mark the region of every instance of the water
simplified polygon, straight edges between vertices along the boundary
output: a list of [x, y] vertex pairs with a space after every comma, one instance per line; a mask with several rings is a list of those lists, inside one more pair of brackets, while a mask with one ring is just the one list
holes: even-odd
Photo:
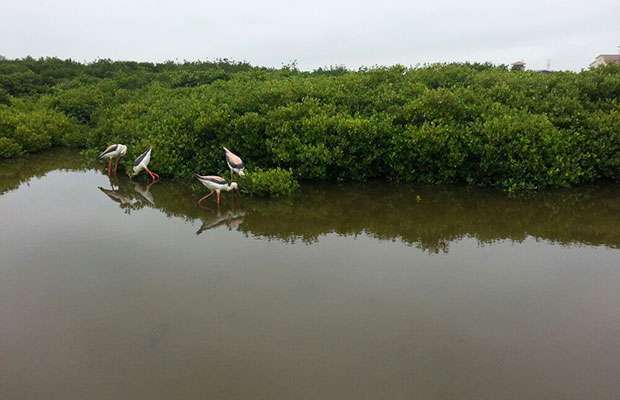
[[0, 165], [0, 399], [414, 399], [616, 399], [620, 390], [620, 189], [613, 185], [547, 192], [513, 199], [498, 191], [455, 187], [305, 185], [300, 196], [286, 200], [260, 200], [224, 195], [222, 208], [198, 209], [195, 201], [205, 193], [199, 186], [164, 181], [149, 187], [144, 180], [111, 182], [104, 174], [63, 150]]

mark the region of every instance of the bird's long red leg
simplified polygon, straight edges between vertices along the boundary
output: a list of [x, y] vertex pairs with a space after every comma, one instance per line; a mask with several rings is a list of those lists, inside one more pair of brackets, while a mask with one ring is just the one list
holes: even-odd
[[151, 171], [147, 168], [145, 166], [145, 169], [150, 176], [153, 180], [154, 181], [158, 181], [160, 179], [158, 174], [155, 173]]
[[219, 206], [221, 202], [221, 194], [219, 190], [216, 191], [217, 195], [217, 205]]
[[209, 197], [215, 192], [212, 191], [207, 194], [207, 195], [203, 197], [198, 201], [198, 205], [200, 206], [202, 202], [203, 201], [207, 199]]
[[112, 164], [111, 157], [108, 162], [108, 175], [111, 175], [111, 162]]
[[114, 174], [116, 175], [117, 173], [119, 161], [119, 158], [116, 158], [116, 160], [114, 170]]

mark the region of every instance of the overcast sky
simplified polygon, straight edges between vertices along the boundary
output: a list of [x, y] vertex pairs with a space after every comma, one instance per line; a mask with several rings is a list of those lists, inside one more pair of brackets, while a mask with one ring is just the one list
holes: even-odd
[[0, 55], [11, 58], [27, 56], [54, 56], [88, 62], [100, 58], [155, 61], [230, 58], [267, 66], [278, 66], [296, 60], [300, 68], [307, 69], [331, 65], [344, 65], [348, 67], [399, 64], [412, 65], [434, 62], [469, 61], [507, 63], [523, 58], [531, 69], [543, 69], [550, 61], [551, 68], [578, 70], [587, 66], [599, 53], [617, 53], [620, 42], [620, 0], [472, 0], [468, 1], [446, 0], [317, 0], [299, 1], [265, 0], [246, 1], [236, 0], [181, 0], [171, 1], [143, 0], [0, 0]]

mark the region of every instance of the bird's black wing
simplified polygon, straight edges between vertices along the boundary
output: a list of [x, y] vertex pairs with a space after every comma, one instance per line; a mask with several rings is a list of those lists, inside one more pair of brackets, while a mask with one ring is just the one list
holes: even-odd
[[151, 148], [149, 148], [137, 158], [134, 162], [134, 166], [138, 166], [146, 156], [151, 150]]

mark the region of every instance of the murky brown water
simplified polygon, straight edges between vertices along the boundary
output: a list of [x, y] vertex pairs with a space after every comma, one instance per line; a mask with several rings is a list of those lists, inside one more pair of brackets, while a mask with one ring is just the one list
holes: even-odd
[[221, 209], [202, 210], [195, 205], [203, 190], [165, 181], [148, 188], [143, 180], [114, 182], [66, 152], [53, 152], [0, 166], [0, 399], [593, 399], [618, 399], [620, 386], [620, 187], [614, 185], [548, 192], [514, 199], [494, 190], [436, 187], [305, 186], [301, 196], [286, 200], [225, 199]]

